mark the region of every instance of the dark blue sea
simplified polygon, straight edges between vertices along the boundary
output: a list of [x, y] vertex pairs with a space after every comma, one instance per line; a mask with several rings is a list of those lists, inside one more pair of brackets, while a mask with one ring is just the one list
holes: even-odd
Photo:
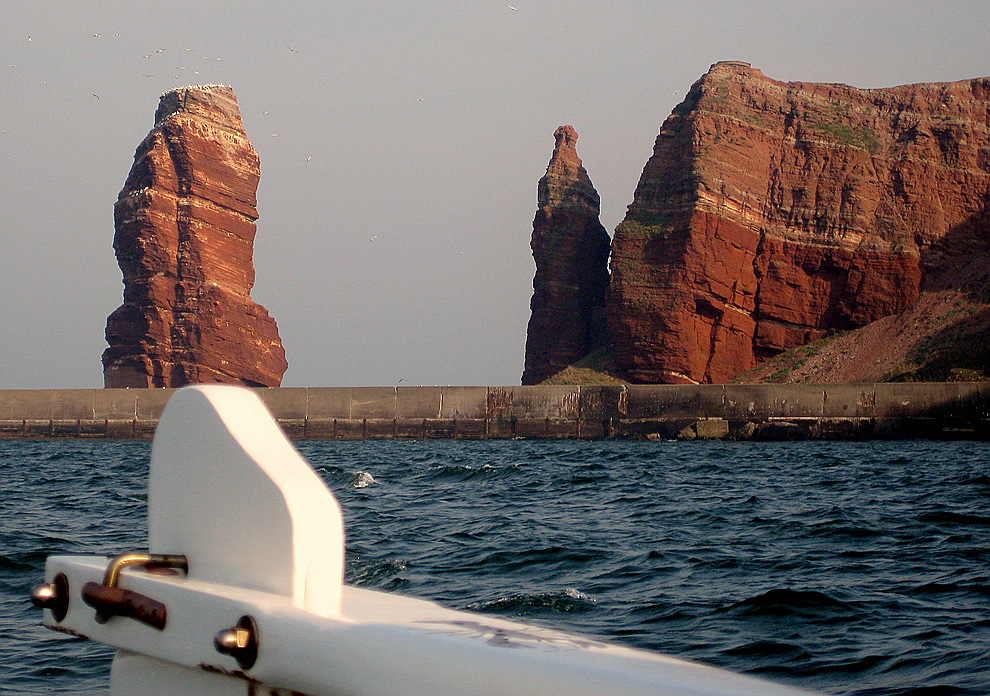
[[[434, 599], [446, 605], [551, 625], [835, 694], [905, 695], [990, 694], [990, 445], [972, 442], [821, 442], [789, 443], [505, 441], [375, 441], [367, 442], [305, 442], [297, 445], [340, 498], [347, 525], [348, 582]], [[150, 445], [140, 442], [0, 441], [0, 694], [101, 694], [108, 688], [109, 648], [47, 630], [27, 598], [49, 554], [107, 554], [145, 548], [145, 492]]]

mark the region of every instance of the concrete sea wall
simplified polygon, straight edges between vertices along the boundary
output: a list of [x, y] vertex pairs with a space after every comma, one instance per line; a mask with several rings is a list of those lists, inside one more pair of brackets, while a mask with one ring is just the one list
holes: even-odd
[[[696, 385], [451, 387], [330, 387], [257, 389], [260, 395], [288, 435], [294, 439], [453, 438], [598, 438], [611, 437], [763, 439], [850, 439], [873, 438], [990, 439], [990, 383], [881, 383], [863, 384]], [[0, 438], [73, 438], [150, 439], [172, 389], [58, 389], [54, 390], [0, 390]]]

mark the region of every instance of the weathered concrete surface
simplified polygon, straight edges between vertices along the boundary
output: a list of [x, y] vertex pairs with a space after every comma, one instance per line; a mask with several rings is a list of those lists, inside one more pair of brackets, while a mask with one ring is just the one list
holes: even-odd
[[488, 416], [488, 387], [448, 387], [441, 387], [441, 400], [440, 419], [447, 419], [459, 418], [464, 419], [478, 419], [485, 420]]
[[176, 389], [141, 389], [137, 390], [127, 390], [136, 392], [135, 420], [139, 422], [148, 422], [152, 421], [156, 422], [161, 416], [168, 401], [174, 393]]
[[351, 387], [351, 393], [349, 417], [355, 419], [392, 419], [396, 417], [397, 397], [398, 388], [386, 387]]
[[4, 392], [0, 398], [0, 419], [6, 420], [15, 419], [47, 419], [53, 417], [53, 402], [54, 394], [53, 390], [13, 390]]
[[305, 419], [308, 412], [308, 388], [271, 388], [259, 390], [259, 394], [272, 414], [277, 419]]
[[442, 396], [440, 387], [397, 387], [395, 391], [396, 399], [395, 406], [395, 418], [410, 419], [422, 418], [429, 414], [433, 414], [432, 417], [440, 417], [442, 402]]
[[[990, 383], [866, 383], [835, 384], [566, 386], [261, 388], [257, 391], [287, 433], [293, 439], [564, 438], [641, 437], [653, 439], [854, 439], [875, 438], [990, 439]], [[78, 389], [74, 390], [0, 390], [0, 438], [151, 438], [173, 389]]]
[[318, 419], [350, 419], [351, 387], [339, 387], [335, 388], [308, 388], [308, 406], [307, 417]]

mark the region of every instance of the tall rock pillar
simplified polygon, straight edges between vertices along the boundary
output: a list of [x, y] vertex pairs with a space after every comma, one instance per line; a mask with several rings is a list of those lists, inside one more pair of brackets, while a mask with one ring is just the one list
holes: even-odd
[[137, 149], [133, 165], [114, 208], [115, 233], [114, 247], [124, 282], [124, 303], [107, 318], [106, 336], [109, 346], [102, 355], [105, 387], [175, 387], [190, 383], [230, 383], [251, 386], [278, 386], [287, 365], [275, 322], [264, 308], [249, 298], [254, 281], [253, 253], [260, 160], [245, 133], [235, 95], [228, 86], [196, 86], [172, 90], [161, 96], [154, 127]]
[[532, 248], [536, 265], [530, 320], [528, 325], [523, 384], [535, 384], [549, 377], [607, 343], [604, 308], [608, 282], [609, 236], [599, 221], [600, 199], [575, 149], [578, 136], [572, 126], [558, 127], [554, 134], [556, 145], [545, 176], [540, 180], [538, 188], [538, 210], [533, 223]]

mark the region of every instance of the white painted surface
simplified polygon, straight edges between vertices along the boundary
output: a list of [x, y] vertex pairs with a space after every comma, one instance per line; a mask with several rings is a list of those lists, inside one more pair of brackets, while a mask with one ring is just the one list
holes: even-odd
[[227, 385], [196, 385], [179, 390], [172, 396], [158, 425], [152, 449], [148, 497], [149, 550], [154, 553], [187, 555], [190, 577], [288, 596], [294, 605], [326, 616], [338, 611], [343, 572], [344, 531], [341, 513], [335, 498], [278, 427], [255, 392]]
[[219, 696], [250, 696], [249, 684], [246, 680], [209, 672], [201, 669], [182, 666], [157, 659], [120, 650], [115, 656], [112, 664], [110, 696]]

